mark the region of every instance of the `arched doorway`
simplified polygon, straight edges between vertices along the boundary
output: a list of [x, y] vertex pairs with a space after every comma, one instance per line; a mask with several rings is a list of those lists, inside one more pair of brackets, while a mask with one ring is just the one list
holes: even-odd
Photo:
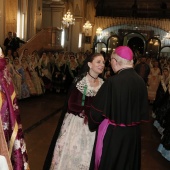
[[136, 57], [140, 57], [140, 55], [144, 55], [146, 50], [146, 37], [142, 34], [138, 32], [133, 31], [128, 33], [124, 36], [123, 41], [123, 45], [128, 45], [133, 51], [136, 56]]
[[144, 54], [144, 41], [139, 37], [133, 37], [130, 39], [129, 40], [127, 45], [135, 52], [138, 52], [140, 54]]

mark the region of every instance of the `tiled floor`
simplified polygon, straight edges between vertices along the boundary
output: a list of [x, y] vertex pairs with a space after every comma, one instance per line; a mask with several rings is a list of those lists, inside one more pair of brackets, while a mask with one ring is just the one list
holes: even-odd
[[[30, 167], [31, 170], [42, 170], [43, 163], [48, 150], [49, 145], [55, 129], [56, 128], [61, 111], [61, 107], [62, 107], [66, 97], [65, 95], [58, 94], [50, 92], [42, 96], [27, 99], [19, 101], [20, 113], [26, 142], [29, 159]], [[170, 170], [170, 162], [163, 158], [157, 150], [160, 140], [160, 135], [152, 124], [152, 118], [150, 123], [144, 124], [141, 125], [142, 133], [142, 170]]]

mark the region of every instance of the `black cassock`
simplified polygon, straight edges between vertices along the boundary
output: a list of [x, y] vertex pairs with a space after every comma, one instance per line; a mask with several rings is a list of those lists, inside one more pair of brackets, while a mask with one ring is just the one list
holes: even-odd
[[[129, 68], [120, 71], [115, 75], [107, 80], [102, 86], [99, 90], [93, 101], [91, 110], [88, 118], [89, 126], [91, 131], [97, 130], [98, 135], [98, 128], [102, 121], [106, 118], [110, 120], [114, 125], [110, 124], [107, 129], [103, 141], [103, 146], [100, 164], [99, 165], [98, 170], [140, 170], [141, 161], [141, 142], [140, 125], [141, 121], [149, 121], [148, 101], [147, 90], [145, 83], [141, 77], [137, 74], [133, 68]], [[90, 166], [90, 170], [94, 170], [95, 164], [95, 145]]]

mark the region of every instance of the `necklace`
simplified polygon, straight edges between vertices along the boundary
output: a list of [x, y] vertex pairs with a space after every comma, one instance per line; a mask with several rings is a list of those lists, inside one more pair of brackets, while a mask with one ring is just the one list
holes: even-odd
[[99, 77], [97, 76], [96, 78], [94, 77], [88, 72], [89, 76], [94, 79], [97, 79]]

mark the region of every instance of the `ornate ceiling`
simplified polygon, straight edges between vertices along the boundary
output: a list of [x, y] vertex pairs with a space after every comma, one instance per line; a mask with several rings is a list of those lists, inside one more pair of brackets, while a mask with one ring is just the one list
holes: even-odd
[[170, 0], [163, 0], [165, 1], [159, 0], [125, 0], [98, 0], [96, 7], [96, 16], [102, 16], [121, 17], [134, 17], [153, 18], [170, 18], [170, 14], [169, 10], [170, 6]]
[[[170, 0], [86, 0], [86, 2], [92, 1], [95, 2], [96, 6], [95, 12], [96, 14], [96, 16], [100, 16], [119, 17], [131, 17], [150, 18], [170, 18]], [[74, 0], [43, 0], [43, 4], [62, 3], [72, 1]]]

